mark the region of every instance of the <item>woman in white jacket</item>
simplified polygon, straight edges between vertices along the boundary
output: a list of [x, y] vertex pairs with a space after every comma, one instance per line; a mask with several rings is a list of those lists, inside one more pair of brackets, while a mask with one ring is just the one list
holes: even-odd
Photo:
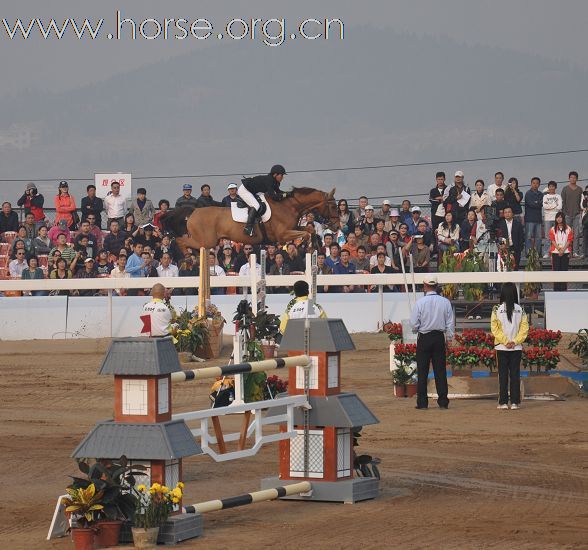
[[491, 331], [494, 337], [498, 363], [499, 385], [499, 400], [498, 409], [509, 409], [509, 392], [510, 394], [511, 410], [520, 409], [520, 367], [522, 355], [522, 345], [528, 336], [529, 327], [526, 313], [518, 303], [518, 293], [515, 284], [509, 282], [503, 284], [500, 297], [500, 305], [493, 307], [491, 319]]

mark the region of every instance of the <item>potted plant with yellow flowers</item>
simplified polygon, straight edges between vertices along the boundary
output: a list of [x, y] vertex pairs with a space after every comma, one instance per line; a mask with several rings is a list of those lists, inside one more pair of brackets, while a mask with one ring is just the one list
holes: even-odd
[[184, 484], [180, 481], [174, 489], [170, 490], [167, 486], [156, 483], [152, 484], [149, 489], [144, 485], [138, 485], [136, 488], [138, 498], [138, 502], [134, 518], [134, 525], [132, 528], [133, 540], [135, 548], [147, 549], [156, 547], [160, 527], [166, 522], [170, 514], [178, 508], [182, 498], [182, 491]]

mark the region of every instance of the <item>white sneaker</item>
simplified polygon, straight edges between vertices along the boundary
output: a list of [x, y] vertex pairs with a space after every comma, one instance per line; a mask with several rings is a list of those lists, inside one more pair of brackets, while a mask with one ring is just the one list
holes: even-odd
[[543, 259], [547, 259], [549, 258], [549, 254], [548, 253], [543, 255]]
[[520, 409], [520, 405], [515, 403], [512, 403], [510, 409], [512, 410], [516, 410]]
[[507, 404], [499, 404], [497, 407], [497, 409], [502, 410], [508, 410], [509, 408]]

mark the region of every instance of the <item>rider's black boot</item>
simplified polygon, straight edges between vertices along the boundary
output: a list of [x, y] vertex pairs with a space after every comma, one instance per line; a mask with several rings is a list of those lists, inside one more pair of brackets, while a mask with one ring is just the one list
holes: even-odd
[[244, 229], [244, 232], [247, 236], [252, 237], [254, 232], [254, 225], [256, 213], [256, 209], [250, 207], [248, 212], [248, 216], [246, 225]]

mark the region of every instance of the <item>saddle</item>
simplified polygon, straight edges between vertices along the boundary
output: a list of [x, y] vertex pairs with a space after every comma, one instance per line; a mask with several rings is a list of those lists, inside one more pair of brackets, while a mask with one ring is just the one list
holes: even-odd
[[[246, 223], [248, 215], [249, 207], [242, 199], [241, 197], [237, 197], [237, 201], [231, 203], [231, 213], [233, 221], [240, 223]], [[265, 198], [264, 193], [258, 193], [257, 198], [261, 205], [265, 205], [265, 212], [261, 215], [260, 222], [267, 222], [271, 217], [271, 209]]]

